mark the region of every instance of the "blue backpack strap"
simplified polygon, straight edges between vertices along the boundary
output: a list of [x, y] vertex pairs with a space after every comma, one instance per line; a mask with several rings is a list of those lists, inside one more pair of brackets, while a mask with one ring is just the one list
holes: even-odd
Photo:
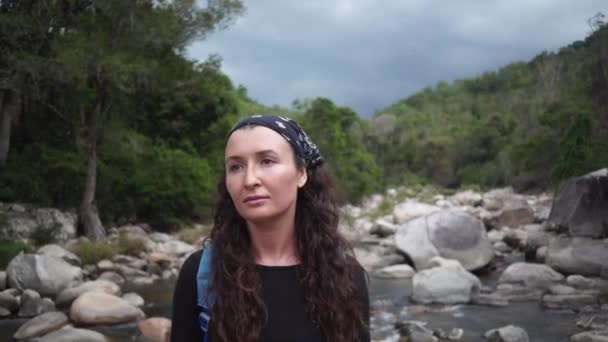
[[210, 286], [212, 266], [212, 258], [213, 252], [212, 244], [208, 243], [204, 248], [202, 254], [196, 278], [197, 284], [197, 303], [201, 310], [199, 317], [199, 323], [202, 330], [204, 338], [203, 342], [208, 342], [208, 329], [211, 316], [211, 310], [215, 300], [215, 294], [210, 290]]

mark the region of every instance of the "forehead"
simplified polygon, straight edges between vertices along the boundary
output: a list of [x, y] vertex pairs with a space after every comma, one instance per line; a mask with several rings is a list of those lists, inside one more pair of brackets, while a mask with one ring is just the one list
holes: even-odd
[[271, 150], [279, 154], [292, 153], [291, 147], [285, 138], [275, 131], [266, 127], [260, 126], [246, 126], [233, 132], [229, 138], [226, 145], [225, 152], [226, 157], [237, 156], [242, 156], [257, 153], [261, 151]]

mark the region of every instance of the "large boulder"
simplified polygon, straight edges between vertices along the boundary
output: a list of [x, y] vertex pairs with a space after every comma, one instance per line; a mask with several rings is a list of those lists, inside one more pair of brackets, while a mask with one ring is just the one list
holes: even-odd
[[563, 275], [557, 272], [546, 265], [519, 262], [510, 265], [504, 270], [499, 280], [499, 283], [517, 283], [522, 284], [528, 287], [541, 288], [547, 288], [566, 279]]
[[592, 173], [579, 177], [569, 179], [562, 182], [557, 189], [549, 217], [548, 222], [553, 225], [567, 228], [571, 236], [597, 238], [608, 236], [608, 169], [603, 169]]
[[75, 266], [81, 266], [81, 262], [80, 258], [73, 253], [60, 246], [56, 244], [48, 244], [38, 249], [37, 254], [41, 255], [57, 257], [62, 259], [71, 264]]
[[409, 200], [395, 206], [393, 210], [393, 219], [396, 224], [402, 224], [407, 222], [418, 217], [422, 216], [441, 210], [439, 207], [415, 201], [416, 200]]
[[70, 317], [74, 323], [85, 325], [116, 324], [137, 321], [145, 318], [145, 314], [139, 309], [133, 306], [124, 299], [102, 292], [86, 292], [76, 299], [72, 304], [70, 311]]
[[556, 237], [551, 240], [547, 252], [545, 263], [555, 270], [565, 274], [577, 274], [587, 276], [600, 276], [602, 273], [602, 269], [606, 267], [606, 262], [608, 259], [608, 240], [596, 240], [585, 238], [578, 238]]
[[484, 336], [489, 342], [528, 342], [530, 341], [529, 337], [527, 333], [523, 328], [517, 326], [509, 325], [500, 328], [491, 330], [485, 333]]
[[466, 271], [458, 261], [445, 259], [438, 257], [434, 257], [431, 261], [432, 268], [421, 271], [414, 275], [413, 280], [413, 300], [420, 303], [440, 303], [445, 304], [468, 303], [473, 295], [477, 293], [481, 287], [481, 282], [476, 276]]
[[138, 327], [143, 336], [148, 340], [155, 342], [169, 342], [171, 326], [172, 322], [168, 319], [163, 317], [153, 317], [139, 322]]
[[64, 289], [70, 286], [82, 282], [83, 273], [81, 269], [68, 263], [63, 259], [51, 256], [20, 253], [20, 254], [11, 260], [7, 268], [8, 280], [10, 287], [20, 289], [18, 290], [32, 289], [39, 293], [43, 296], [54, 297]]
[[74, 300], [84, 293], [93, 291], [102, 292], [114, 295], [119, 295], [121, 291], [119, 286], [111, 281], [98, 279], [94, 281], [88, 281], [79, 285], [75, 287], [66, 289], [61, 292], [57, 297], [56, 301], [58, 306], [62, 306], [71, 304]]
[[467, 213], [455, 210], [442, 210], [410, 221], [398, 228], [395, 238], [397, 248], [409, 256], [418, 271], [429, 267], [431, 258], [438, 256], [457, 260], [468, 270], [478, 269], [488, 264], [494, 256], [494, 252], [482, 222]]
[[502, 207], [496, 213], [489, 217], [486, 221], [490, 227], [499, 228], [504, 226], [513, 227], [517, 227], [532, 223], [535, 221], [535, 214], [533, 209], [524, 198], [517, 197], [514, 195], [513, 197], [502, 199]]

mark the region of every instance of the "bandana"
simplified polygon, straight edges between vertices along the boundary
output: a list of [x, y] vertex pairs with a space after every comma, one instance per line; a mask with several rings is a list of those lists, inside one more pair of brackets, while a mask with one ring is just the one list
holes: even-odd
[[228, 137], [235, 131], [247, 125], [260, 126], [269, 128], [277, 132], [283, 136], [293, 148], [297, 156], [304, 161], [307, 167], [315, 167], [321, 164], [324, 160], [315, 144], [311, 141], [309, 137], [299, 125], [294, 121], [286, 117], [271, 115], [254, 115], [240, 120], [231, 130]]

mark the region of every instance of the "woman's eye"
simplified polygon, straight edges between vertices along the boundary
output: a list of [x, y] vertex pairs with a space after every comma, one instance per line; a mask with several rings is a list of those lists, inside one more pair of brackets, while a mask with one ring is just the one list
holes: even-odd
[[270, 159], [266, 159], [262, 160], [261, 164], [264, 165], [271, 165], [275, 163], [275, 161]]
[[240, 165], [236, 164], [235, 164], [228, 166], [228, 170], [231, 172], [235, 172], [239, 170], [240, 169]]

